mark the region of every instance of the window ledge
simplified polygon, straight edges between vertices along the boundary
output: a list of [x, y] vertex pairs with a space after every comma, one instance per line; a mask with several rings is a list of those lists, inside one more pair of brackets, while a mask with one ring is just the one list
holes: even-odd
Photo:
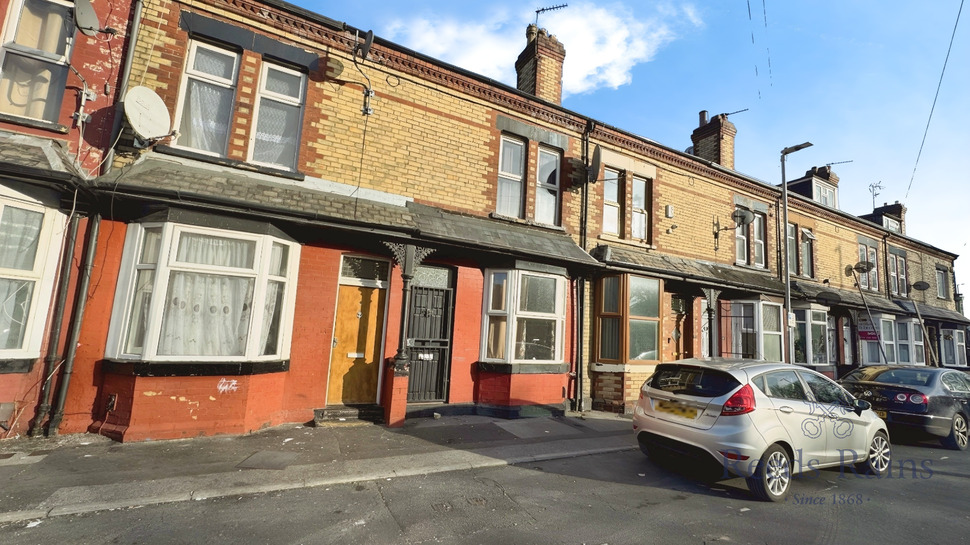
[[196, 361], [174, 362], [157, 362], [110, 360], [102, 360], [102, 368], [105, 373], [130, 376], [241, 376], [285, 372], [289, 370], [289, 360], [251, 361], [229, 362], [202, 362]]
[[541, 363], [519, 362], [510, 363], [506, 362], [478, 362], [477, 365], [480, 372], [489, 372], [503, 374], [563, 374], [569, 372], [570, 368], [570, 363], [545, 362]]
[[246, 170], [274, 176], [282, 177], [300, 181], [305, 180], [305, 174], [298, 171], [291, 171], [283, 169], [264, 166], [229, 158], [213, 156], [183, 148], [179, 148], [171, 146], [160, 145], [153, 148], [158, 152], [179, 157], [225, 166], [242, 170]]
[[7, 122], [13, 124], [51, 131], [66, 135], [69, 131], [69, 127], [65, 126], [61, 124], [43, 120], [22, 117], [4, 113], [0, 113], [0, 122]]
[[614, 235], [606, 234], [600, 234], [597, 239], [613, 243], [622, 244], [628, 246], [645, 249], [655, 249], [656, 247], [645, 240], [633, 239], [625, 239]]
[[561, 226], [542, 223], [531, 220], [523, 219], [505, 215], [495, 212], [490, 212], [488, 217], [492, 219], [503, 221], [510, 223], [525, 225], [547, 229], [560, 232], [565, 232], [565, 228]]
[[38, 360], [35, 358], [26, 359], [22, 358], [18, 358], [16, 359], [0, 359], [0, 374], [17, 374], [28, 373], [32, 370], [34, 363]]
[[734, 266], [749, 270], [768, 273], [772, 271], [766, 267], [735, 262]]

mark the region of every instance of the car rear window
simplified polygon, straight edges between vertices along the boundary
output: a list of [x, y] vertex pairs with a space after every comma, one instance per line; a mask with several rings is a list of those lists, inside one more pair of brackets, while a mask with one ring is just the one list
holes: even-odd
[[934, 373], [926, 370], [906, 368], [884, 369], [871, 369], [861, 368], [854, 371], [849, 375], [845, 377], [848, 380], [876, 382], [888, 384], [916, 386], [926, 386], [931, 383]]
[[659, 365], [650, 381], [650, 386], [670, 393], [712, 398], [721, 396], [728, 393], [739, 386], [740, 382], [729, 374], [718, 370], [682, 365]]

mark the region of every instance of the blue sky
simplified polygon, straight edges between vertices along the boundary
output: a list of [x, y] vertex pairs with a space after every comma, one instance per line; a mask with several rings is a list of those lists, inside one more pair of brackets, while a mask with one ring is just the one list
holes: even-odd
[[815, 146], [790, 155], [785, 166], [788, 180], [801, 176], [808, 168], [831, 163], [840, 180], [840, 209], [858, 215], [873, 210], [872, 184], [880, 184], [875, 204], [899, 201], [907, 206], [907, 235], [963, 256], [955, 262], [960, 293], [970, 292], [970, 141], [970, 5], [961, 15], [921, 156], [917, 159], [962, 0], [870, 0], [564, 1], [523, 3], [513, 0], [470, 2], [432, 0], [355, 2], [324, 0], [298, 0], [298, 5], [458, 66], [514, 86], [514, 60], [525, 44], [525, 27], [536, 20], [536, 8], [568, 3], [566, 8], [540, 14], [539, 25], [558, 37], [566, 49], [564, 107], [677, 149], [687, 149], [701, 109], [714, 114], [747, 110], [730, 116], [737, 128], [735, 169], [766, 182], [780, 184], [780, 149], [810, 140]]

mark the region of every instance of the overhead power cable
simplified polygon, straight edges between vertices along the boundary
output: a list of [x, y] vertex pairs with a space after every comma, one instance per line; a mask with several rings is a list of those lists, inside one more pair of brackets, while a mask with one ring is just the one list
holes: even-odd
[[931, 108], [926, 126], [909, 184], [905, 196], [907, 197], [912, 186], [923, 148], [925, 143], [935, 107], [939, 94], [948, 61], [950, 55], [964, 4], [964, 0], [961, 0], [960, 7], [956, 19], [947, 52], [934, 98]]

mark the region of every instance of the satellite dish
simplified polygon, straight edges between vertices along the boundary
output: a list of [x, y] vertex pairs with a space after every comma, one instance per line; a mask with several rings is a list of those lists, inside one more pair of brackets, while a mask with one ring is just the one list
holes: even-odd
[[355, 61], [358, 56], [363, 60], [366, 60], [374, 39], [374, 34], [372, 30], [368, 30], [364, 37], [364, 42], [355, 44], [354, 53]]
[[753, 222], [754, 218], [754, 214], [748, 210], [740, 209], [736, 209], [732, 214], [731, 218], [735, 222], [736, 226], [745, 226]]
[[873, 270], [875, 266], [872, 262], [864, 261], [860, 261], [852, 268], [857, 272], [861, 274], [867, 273]]
[[912, 286], [912, 288], [918, 291], [923, 291], [928, 290], [930, 286], [928, 282], [922, 281], [916, 281]]
[[817, 302], [823, 305], [831, 307], [840, 303], [842, 300], [839, 294], [829, 291], [823, 291], [816, 294], [815, 298]]
[[599, 174], [602, 164], [602, 151], [600, 146], [596, 145], [593, 152], [590, 166], [588, 168], [588, 180], [595, 181]]
[[159, 95], [149, 88], [142, 86], [135, 86], [126, 93], [123, 104], [126, 117], [131, 128], [141, 140], [153, 140], [167, 136], [171, 133], [171, 122], [167, 107]]
[[84, 34], [88, 36], [95, 36], [101, 28], [101, 26], [90, 0], [75, 0], [74, 5], [74, 18], [76, 27]]

